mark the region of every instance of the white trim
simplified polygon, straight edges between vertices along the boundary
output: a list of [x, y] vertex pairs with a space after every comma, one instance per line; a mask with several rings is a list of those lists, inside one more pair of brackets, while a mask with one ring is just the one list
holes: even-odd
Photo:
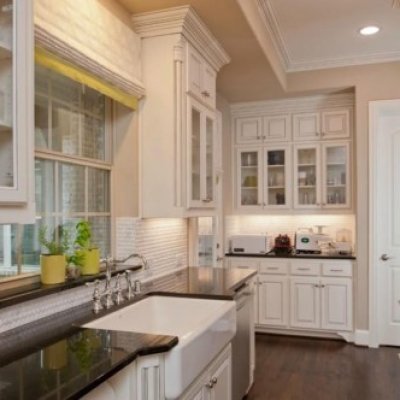
[[354, 335], [354, 342], [356, 345], [363, 346], [376, 347], [370, 345], [370, 334], [368, 330], [355, 330]]
[[295, 112], [308, 111], [312, 108], [317, 110], [326, 108], [339, 107], [353, 107], [355, 102], [355, 98], [354, 94], [337, 94], [333, 95], [322, 95], [292, 98], [277, 100], [272, 100], [251, 102], [231, 103], [231, 111], [232, 117], [245, 116], [259, 116], [260, 113], [276, 113]]
[[191, 6], [181, 6], [155, 11], [136, 14], [132, 15], [133, 26], [135, 31], [143, 38], [175, 34], [182, 34], [203, 56], [213, 67], [217, 72], [226, 64], [230, 63], [230, 57], [218, 42], [214, 36]]
[[292, 59], [289, 49], [285, 42], [279, 22], [270, 0], [250, 0], [256, 2], [266, 29], [273, 43], [279, 57], [282, 67], [286, 73], [325, 69], [366, 64], [373, 64], [378, 63], [391, 62], [400, 60], [400, 51], [374, 53], [354, 56], [346, 56], [327, 59], [319, 59], [301, 62], [297, 62]]

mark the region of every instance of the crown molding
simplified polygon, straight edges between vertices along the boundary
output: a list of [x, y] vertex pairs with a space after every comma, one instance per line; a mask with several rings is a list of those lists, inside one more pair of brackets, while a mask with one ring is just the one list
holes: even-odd
[[347, 57], [347, 56], [299, 62], [294, 61], [286, 44], [274, 9], [270, 0], [251, 0], [256, 2], [268, 33], [280, 58], [282, 66], [286, 73], [325, 69], [379, 63], [400, 61], [400, 52], [393, 52], [379, 53]]
[[355, 100], [354, 94], [349, 93], [347, 94], [319, 95], [313, 96], [289, 98], [285, 99], [253, 102], [234, 103], [230, 105], [231, 114], [233, 117], [254, 116], [258, 116], [264, 113], [269, 113], [302, 112], [310, 111], [310, 109], [319, 109], [335, 107], [349, 107], [354, 106]]
[[191, 6], [181, 6], [150, 12], [136, 14], [132, 15], [133, 27], [135, 31], [142, 38], [175, 34], [182, 34], [207, 60], [213, 67], [218, 72], [222, 67], [230, 62], [229, 56]]

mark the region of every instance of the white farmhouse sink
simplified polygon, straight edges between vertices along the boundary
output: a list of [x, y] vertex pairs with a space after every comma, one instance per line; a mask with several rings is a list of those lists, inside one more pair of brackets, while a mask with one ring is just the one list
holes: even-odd
[[151, 296], [134, 304], [83, 326], [85, 328], [101, 329], [178, 336], [179, 344], [165, 354], [165, 395], [167, 399], [177, 399], [183, 392], [234, 336], [236, 332], [236, 311], [235, 302], [231, 301], [198, 299], [179, 297]]

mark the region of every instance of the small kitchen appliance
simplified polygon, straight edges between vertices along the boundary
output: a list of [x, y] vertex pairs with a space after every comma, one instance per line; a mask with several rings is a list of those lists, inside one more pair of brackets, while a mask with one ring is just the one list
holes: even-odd
[[324, 226], [318, 224], [318, 233], [315, 233], [312, 228], [300, 228], [296, 233], [295, 240], [296, 254], [321, 254], [321, 248], [320, 246], [321, 242], [332, 242], [332, 238], [329, 236], [323, 233]]
[[272, 240], [271, 236], [267, 235], [235, 235], [230, 237], [230, 252], [234, 254], [266, 254], [272, 250], [272, 245], [271, 247]]

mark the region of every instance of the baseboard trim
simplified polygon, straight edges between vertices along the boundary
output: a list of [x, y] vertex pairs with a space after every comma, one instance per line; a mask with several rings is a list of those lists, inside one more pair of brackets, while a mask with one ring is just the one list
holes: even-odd
[[312, 337], [316, 338], [335, 339], [343, 339], [347, 341], [347, 338], [337, 333], [333, 332], [316, 331], [300, 330], [290, 329], [268, 328], [261, 326], [256, 326], [255, 331], [257, 333], [261, 333], [292, 336]]
[[369, 347], [370, 344], [369, 339], [369, 331], [367, 330], [355, 330], [354, 335], [354, 343], [359, 346], [365, 346]]

